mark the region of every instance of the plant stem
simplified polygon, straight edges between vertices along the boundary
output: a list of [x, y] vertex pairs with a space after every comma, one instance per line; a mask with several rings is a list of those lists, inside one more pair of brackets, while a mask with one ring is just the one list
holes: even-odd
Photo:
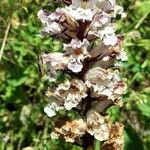
[[0, 62], [1, 60], [4, 49], [7, 38], [9, 32], [10, 26], [11, 23], [10, 22], [7, 26], [7, 27], [4, 37], [0, 51]]
[[89, 135], [91, 134], [86, 133], [82, 138], [83, 142], [83, 150], [94, 150], [94, 140], [93, 136]]

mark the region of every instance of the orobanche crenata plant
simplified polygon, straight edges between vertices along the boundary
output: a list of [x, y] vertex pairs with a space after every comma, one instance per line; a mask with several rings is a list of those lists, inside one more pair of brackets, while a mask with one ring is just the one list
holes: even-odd
[[[87, 149], [93, 144], [94, 138], [99, 141], [103, 141], [101, 147], [102, 149], [121, 150], [123, 149], [124, 140], [123, 135], [123, 125], [118, 122], [112, 123], [106, 112], [107, 109], [114, 105], [122, 106], [122, 96], [126, 89], [126, 85], [119, 75], [120, 66], [121, 68], [120, 62], [128, 60], [126, 54], [123, 48], [123, 43], [124, 37], [120, 34], [115, 35], [116, 29], [115, 18], [123, 18], [127, 15], [123, 11], [122, 7], [116, 4], [115, 0], [62, 0], [62, 8], [57, 8], [54, 13], [43, 9], [38, 12], [38, 17], [43, 25], [41, 32], [42, 35], [49, 34], [58, 40], [59, 38], [63, 43], [63, 50], [60, 52], [45, 53], [41, 55], [43, 66], [47, 73], [49, 80], [56, 86], [50, 86], [45, 94], [49, 97], [49, 104], [44, 108], [44, 112], [51, 118], [62, 111], [77, 111], [78, 117], [73, 120], [59, 120], [59, 125], [58, 123], [54, 126], [54, 130], [51, 134], [51, 138], [54, 139], [63, 138], [66, 142], [70, 142], [81, 146], [85, 149]], [[60, 73], [67, 75], [64, 81], [58, 84], [57, 79]]]

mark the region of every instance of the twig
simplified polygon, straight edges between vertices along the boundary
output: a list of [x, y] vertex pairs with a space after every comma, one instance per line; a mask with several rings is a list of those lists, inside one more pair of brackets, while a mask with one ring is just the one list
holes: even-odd
[[2, 56], [4, 49], [7, 38], [9, 32], [10, 26], [11, 23], [9, 23], [6, 30], [2, 44], [0, 51], [0, 62], [2, 57]]

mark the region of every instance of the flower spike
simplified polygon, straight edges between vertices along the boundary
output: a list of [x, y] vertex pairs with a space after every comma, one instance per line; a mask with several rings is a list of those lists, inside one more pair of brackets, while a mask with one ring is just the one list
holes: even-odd
[[[56, 9], [55, 12], [49, 12], [44, 10], [40, 10], [37, 15], [43, 25], [42, 32], [63, 40], [62, 52], [53, 52], [45, 54], [46, 53], [41, 54], [43, 64], [43, 68], [45, 68], [49, 80], [55, 82], [57, 86], [51, 91], [49, 87], [46, 95], [49, 97], [50, 101], [48, 105], [44, 108], [44, 112], [50, 117], [54, 117], [60, 110], [69, 111], [73, 110], [77, 112], [80, 117], [72, 121], [68, 120], [64, 123], [58, 126], [56, 125], [50, 136], [54, 139], [63, 138], [66, 142], [77, 143], [84, 147], [88, 147], [87, 137], [92, 141], [94, 138], [100, 141], [104, 141], [102, 149], [112, 146], [112, 149], [118, 146], [121, 150], [123, 147], [123, 125], [120, 123], [112, 123], [110, 119], [106, 114], [106, 110], [113, 105], [122, 106], [122, 96], [127, 88], [124, 80], [119, 76], [119, 66], [117, 65], [119, 61], [126, 61], [127, 57], [123, 47], [123, 35], [116, 35], [116, 25], [114, 22], [114, 18], [119, 15], [121, 18], [126, 17], [122, 7], [116, 4], [115, 0], [61, 0], [66, 6]], [[58, 84], [57, 79], [57, 75], [61, 72], [69, 77], [62, 83]]]

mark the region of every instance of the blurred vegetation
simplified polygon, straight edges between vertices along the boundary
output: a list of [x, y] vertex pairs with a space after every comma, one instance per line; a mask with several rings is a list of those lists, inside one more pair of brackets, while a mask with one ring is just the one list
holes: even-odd
[[[61, 48], [61, 44], [57, 41], [49, 37], [42, 38], [37, 36], [41, 26], [37, 18], [37, 12], [43, 7], [53, 11], [57, 5], [55, 1], [45, 0], [1, 0], [0, 5], [0, 46], [6, 40], [4, 47], [4, 51], [2, 54], [2, 59], [0, 63], [0, 150], [20, 150], [27, 146], [29, 150], [32, 148], [36, 150], [80, 150], [80, 148], [60, 140], [51, 140], [49, 136], [52, 129], [52, 126], [57, 117], [52, 120], [47, 117], [43, 110], [44, 106], [49, 102], [44, 96], [46, 90], [47, 80], [40, 75], [38, 64], [38, 54], [45, 51], [59, 51]], [[127, 78], [128, 90], [124, 97], [124, 104], [123, 108], [113, 107], [107, 111], [111, 116], [112, 120], [117, 121], [119, 120], [125, 124], [125, 130], [124, 134], [125, 140], [125, 150], [150, 150], [150, 58], [150, 0], [120, 0], [119, 3], [124, 7], [128, 17], [122, 21], [118, 21], [118, 31], [125, 34], [125, 49], [127, 52], [129, 58], [128, 62], [124, 63], [124, 69], [122, 69], [122, 74], [124, 78]], [[7, 28], [8, 30], [8, 35], [4, 38]], [[96, 150], [99, 150], [99, 144], [96, 144]], [[69, 113], [68, 116], [72, 116]]]

